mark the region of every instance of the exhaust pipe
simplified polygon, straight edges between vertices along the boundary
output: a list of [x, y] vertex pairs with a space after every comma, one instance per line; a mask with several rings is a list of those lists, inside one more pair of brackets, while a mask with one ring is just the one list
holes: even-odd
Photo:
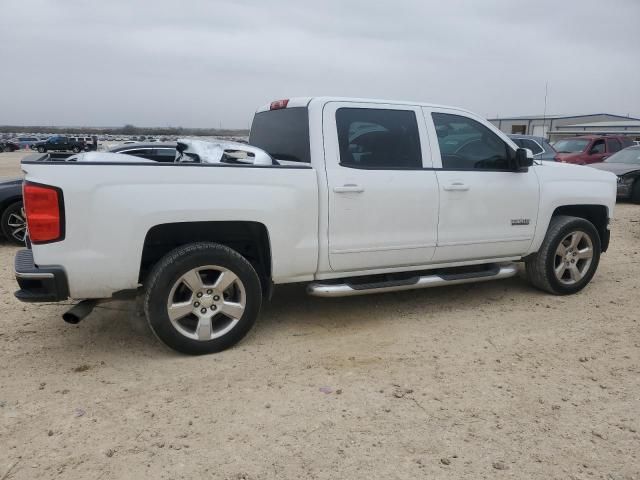
[[97, 300], [83, 300], [75, 305], [62, 315], [63, 320], [70, 324], [77, 324], [88, 315], [90, 314], [98, 302]]

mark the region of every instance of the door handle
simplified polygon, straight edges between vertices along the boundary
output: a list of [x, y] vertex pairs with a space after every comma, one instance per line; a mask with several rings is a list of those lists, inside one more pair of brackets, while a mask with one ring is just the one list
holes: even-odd
[[468, 191], [470, 187], [466, 184], [462, 182], [453, 182], [449, 184], [444, 186], [443, 189], [447, 191]]
[[364, 192], [364, 188], [358, 185], [354, 184], [346, 184], [342, 186], [337, 186], [332, 189], [336, 193], [360, 193]]

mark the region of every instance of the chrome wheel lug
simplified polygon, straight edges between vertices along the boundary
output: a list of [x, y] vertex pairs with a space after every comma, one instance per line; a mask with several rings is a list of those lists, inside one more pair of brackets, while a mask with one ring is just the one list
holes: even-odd
[[203, 296], [202, 292], [199, 292], [195, 295], [199, 298], [201, 298]]
[[200, 306], [200, 303], [199, 302], [195, 302], [194, 304], [194, 308], [195, 306], [196, 308]]
[[205, 308], [203, 308], [200, 310], [202, 314], [205, 314], [207, 311], [207, 309]]
[[213, 292], [211, 291], [213, 290], [209, 289], [205, 292], [209, 295]]
[[214, 302], [215, 301], [219, 301], [220, 299], [221, 298], [217, 295], [213, 297]]
[[217, 309], [216, 305], [212, 305], [211, 308], [212, 311], [215, 311]]

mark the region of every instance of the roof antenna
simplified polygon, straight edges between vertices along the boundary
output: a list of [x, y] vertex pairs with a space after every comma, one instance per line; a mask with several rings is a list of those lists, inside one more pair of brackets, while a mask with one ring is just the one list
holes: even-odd
[[542, 132], [544, 138], [548, 138], [548, 136], [545, 132], [546, 120], [547, 102], [548, 92], [548, 79], [545, 83], [545, 93], [544, 100], [543, 119]]

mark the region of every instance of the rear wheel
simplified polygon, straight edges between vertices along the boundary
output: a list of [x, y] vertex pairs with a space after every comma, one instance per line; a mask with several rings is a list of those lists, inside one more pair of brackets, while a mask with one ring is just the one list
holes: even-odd
[[599, 261], [601, 249], [600, 237], [594, 226], [588, 221], [581, 218], [566, 216], [557, 216], [552, 218], [545, 238], [537, 254], [526, 261], [526, 270], [529, 281], [535, 286], [540, 289], [556, 295], [563, 295], [575, 293], [582, 289], [589, 283], [596, 271]]
[[144, 307], [149, 325], [158, 338], [170, 347], [180, 352], [190, 354], [203, 354], [217, 352], [233, 346], [245, 336], [254, 324], [260, 309], [262, 297], [259, 277], [251, 264], [237, 252], [223, 245], [212, 243], [195, 243], [180, 247], [163, 257], [152, 270], [146, 283]]
[[79, 153], [81, 150], [82, 149], [78, 146], [74, 146], [72, 149], [73, 152], [75, 153]]
[[15, 244], [24, 245], [26, 234], [26, 221], [23, 212], [23, 205], [21, 201], [18, 201], [8, 206], [4, 211], [0, 219], [0, 225], [2, 232], [6, 239]]
[[44, 146], [39, 146], [38, 145], [37, 150], [39, 153], [44, 153], [46, 150]]

